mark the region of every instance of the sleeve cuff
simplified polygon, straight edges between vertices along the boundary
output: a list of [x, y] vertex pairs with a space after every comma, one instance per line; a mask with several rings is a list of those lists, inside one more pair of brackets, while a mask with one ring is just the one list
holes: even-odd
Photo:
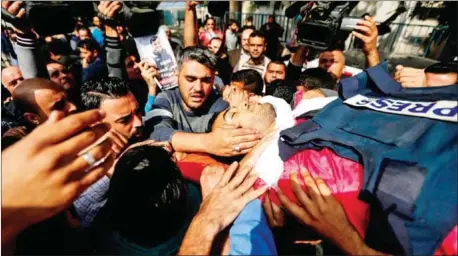
[[110, 37], [106, 36], [105, 38], [106, 46], [107, 48], [118, 49], [122, 49], [120, 41], [118, 37]]
[[38, 43], [38, 39], [39, 39], [38, 35], [32, 32], [29, 32], [24, 34], [20, 33], [17, 33], [16, 41], [18, 46], [20, 46], [26, 48], [36, 48], [36, 47]]

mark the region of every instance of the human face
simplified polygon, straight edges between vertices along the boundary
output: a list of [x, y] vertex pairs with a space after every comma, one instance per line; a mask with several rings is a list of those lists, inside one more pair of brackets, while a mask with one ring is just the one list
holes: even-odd
[[47, 65], [48, 75], [49, 73], [50, 80], [60, 85], [66, 90], [71, 89], [74, 85], [74, 81], [72, 73], [66, 68], [62, 65], [58, 63], [51, 63]]
[[91, 51], [84, 48], [79, 48], [80, 52], [80, 56], [82, 59], [86, 59], [88, 63], [90, 63], [94, 62], [97, 57], [97, 51]]
[[210, 94], [212, 90], [214, 79], [214, 72], [207, 67], [193, 60], [185, 60], [182, 66], [179, 73], [179, 89], [182, 99], [183, 103], [183, 107], [188, 111], [195, 110], [199, 109], [205, 102]]
[[127, 73], [129, 80], [141, 80], [144, 78], [142, 78], [140, 69], [135, 65], [137, 61], [136, 57], [134, 56], [127, 56], [125, 60], [125, 64]]
[[124, 136], [129, 139], [134, 137], [137, 138], [141, 137], [142, 133], [142, 126], [141, 111], [138, 103], [133, 94], [130, 91], [127, 95], [122, 97], [104, 100], [101, 104], [100, 109], [105, 111], [106, 115], [103, 121], [111, 125], [111, 127]]
[[169, 40], [171, 39], [171, 33], [170, 29], [166, 28], [168, 29], [164, 29], [164, 31], [166, 35]]
[[213, 52], [214, 54], [218, 54], [217, 53], [219, 50], [222, 44], [222, 41], [220, 40], [215, 39], [213, 40], [212, 40], [210, 44], [208, 46], [209, 50]]
[[101, 26], [101, 22], [99, 17], [95, 16], [93, 18], [93, 22], [94, 26], [99, 27]]
[[250, 56], [255, 59], [260, 58], [264, 52], [265, 50], [265, 39], [260, 37], [250, 37], [249, 40], [249, 48]]
[[38, 107], [37, 113], [40, 118], [42, 122], [48, 119], [49, 116], [52, 111], [60, 111], [66, 116], [76, 111], [76, 107], [74, 104], [67, 100], [66, 92], [62, 89], [58, 90], [59, 89], [38, 89], [35, 93], [36, 106]]
[[247, 30], [244, 30], [241, 36], [242, 46], [242, 47], [245, 52], [249, 52], [249, 38], [253, 30], [249, 29], [245, 29]]
[[238, 27], [236, 23], [233, 23], [230, 27], [230, 28], [233, 32], [237, 32], [238, 31]]
[[269, 23], [273, 23], [274, 21], [274, 20], [273, 16], [268, 16], [268, 18], [267, 22]]
[[253, 104], [244, 103], [234, 107], [230, 108], [227, 112], [223, 114], [223, 118], [225, 123], [233, 125], [244, 128], [252, 128], [254, 129], [261, 128], [260, 126], [264, 126], [262, 128], [267, 129], [271, 121], [266, 120], [264, 121], [268, 121], [262, 125], [259, 121], [259, 115], [264, 113], [268, 113], [271, 109], [268, 104], [252, 103]]
[[85, 29], [81, 29], [78, 31], [79, 37], [82, 40], [89, 39], [90, 37], [89, 31]]
[[213, 31], [215, 26], [215, 21], [212, 19], [208, 19], [206, 23], [206, 29], [210, 31]]
[[14, 66], [13, 66], [5, 68], [2, 72], [2, 83], [8, 91], [9, 91], [12, 95], [14, 90], [24, 79], [20, 70], [20, 69]]
[[332, 74], [339, 81], [341, 77], [344, 69], [345, 63], [345, 58], [342, 52], [340, 51], [327, 51], [322, 53], [321, 52], [319, 59], [319, 67], [326, 70], [327, 71]]
[[265, 76], [265, 82], [268, 84], [275, 80], [285, 80], [286, 75], [286, 71], [284, 65], [280, 65], [275, 63], [270, 63], [272, 64], [268, 65]]

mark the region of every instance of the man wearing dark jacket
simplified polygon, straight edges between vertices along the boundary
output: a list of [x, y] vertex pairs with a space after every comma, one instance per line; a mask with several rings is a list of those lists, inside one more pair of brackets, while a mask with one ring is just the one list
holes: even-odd
[[86, 39], [78, 42], [78, 47], [80, 52], [80, 56], [82, 59], [82, 81], [83, 83], [90, 80], [99, 80], [108, 76], [108, 73], [106, 65], [100, 56], [99, 48], [97, 44], [94, 40], [90, 39]]

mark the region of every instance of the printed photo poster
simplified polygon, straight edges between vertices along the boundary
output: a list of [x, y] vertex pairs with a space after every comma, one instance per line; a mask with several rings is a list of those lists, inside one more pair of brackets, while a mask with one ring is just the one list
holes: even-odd
[[140, 37], [134, 38], [141, 60], [148, 62], [156, 66], [158, 70], [159, 76], [155, 78], [157, 83], [161, 90], [166, 90], [174, 88], [178, 86], [178, 66], [174, 54], [167, 37], [164, 31], [162, 30], [156, 35], [151, 35]]

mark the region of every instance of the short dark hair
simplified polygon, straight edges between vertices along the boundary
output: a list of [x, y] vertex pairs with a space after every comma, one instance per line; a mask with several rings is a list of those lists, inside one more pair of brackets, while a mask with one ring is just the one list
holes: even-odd
[[255, 30], [256, 31], [254, 31], [250, 34], [250, 38], [253, 37], [259, 37], [265, 39], [265, 34], [263, 32]]
[[52, 41], [46, 44], [46, 50], [55, 55], [66, 55], [70, 54], [71, 50], [68, 45], [68, 44], [60, 40], [53, 39]]
[[212, 17], [209, 17], [205, 20], [204, 25], [205, 23], [205, 26], [208, 21], [209, 20], [213, 20], [214, 22], [215, 27], [216, 25], [216, 19]]
[[160, 147], [148, 145], [142, 145], [127, 150], [119, 159], [114, 168], [114, 173], [110, 181], [106, 208], [111, 218], [113, 228], [128, 240], [145, 247], [152, 247], [170, 239], [185, 225], [186, 217], [190, 215], [187, 211], [187, 194], [186, 185], [178, 168], [166, 150]]
[[325, 70], [320, 68], [310, 68], [301, 73], [299, 80], [301, 81], [302, 85], [306, 87], [307, 90], [321, 89], [320, 88], [333, 90], [334, 89], [336, 84], [336, 80], [332, 77], [332, 75]]
[[82, 48], [87, 50], [89, 51], [93, 51], [97, 50], [98, 51], [100, 50], [99, 47], [98, 43], [95, 40], [91, 39], [84, 39], [86, 40], [81, 40], [77, 45], [78, 48]]
[[187, 60], [193, 60], [209, 68], [210, 70], [215, 71], [217, 59], [215, 55], [208, 49], [201, 46], [190, 46], [185, 48], [184, 49], [182, 53], [182, 54], [178, 60], [178, 66], [181, 67], [184, 61]]
[[252, 22], [253, 21], [253, 17], [251, 16], [250, 16], [246, 18], [247, 21], [251, 21]]
[[89, 33], [88, 34], [92, 36], [91, 30], [87, 27], [85, 26], [79, 26], [77, 30], [77, 31], [81, 30], [85, 30]]
[[286, 74], [287, 68], [287, 67], [285, 63], [283, 61], [279, 60], [273, 60], [268, 64], [266, 69], [268, 69], [271, 64], [273, 64], [280, 65], [284, 67], [285, 72]]
[[287, 103], [291, 103], [293, 101], [294, 95], [296, 91], [296, 87], [294, 86], [292, 81], [284, 80], [274, 80], [266, 89], [266, 95], [271, 95], [278, 98], [284, 99]]
[[127, 95], [130, 91], [129, 84], [124, 80], [117, 78], [107, 78], [99, 80], [92, 80], [85, 82], [80, 89], [82, 108], [83, 106], [84, 110], [99, 109], [103, 101], [107, 99], [112, 99], [122, 97]]
[[228, 23], [229, 26], [233, 25], [235, 23], [238, 27], [238, 22], [236, 20], [232, 19], [230, 19]]
[[240, 82], [244, 84], [244, 85], [243, 89], [248, 91], [257, 95], [262, 95], [263, 87], [264, 87], [263, 80], [262, 76], [257, 71], [250, 69], [246, 69], [248, 70], [241, 70], [236, 72], [232, 75], [231, 80], [233, 82]]

